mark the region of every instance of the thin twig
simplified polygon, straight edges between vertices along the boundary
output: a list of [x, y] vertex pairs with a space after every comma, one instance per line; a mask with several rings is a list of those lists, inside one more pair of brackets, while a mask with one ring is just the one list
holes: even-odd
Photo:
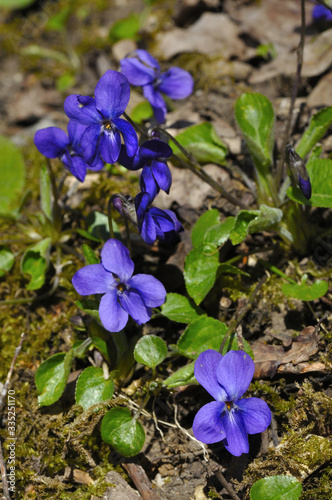
[[276, 184], [278, 188], [280, 183], [280, 182], [284, 175], [284, 165], [286, 153], [286, 146], [289, 141], [295, 101], [298, 91], [301, 78], [301, 74], [303, 62], [303, 58], [305, 38], [306, 23], [305, 14], [305, 0], [301, 0], [301, 34], [300, 43], [297, 52], [297, 68], [292, 91], [291, 100], [288, 116], [286, 121], [286, 125], [282, 140], [280, 154], [280, 158], [277, 169], [276, 174]]
[[233, 488], [231, 484], [229, 483], [221, 472], [219, 468], [216, 468], [213, 472], [219, 481], [226, 490], [233, 500], [240, 500], [240, 499]]
[[232, 322], [226, 334], [220, 347], [219, 352], [222, 353], [224, 347], [227, 341], [231, 335], [235, 332], [236, 332], [238, 326], [241, 322], [244, 317], [251, 308], [258, 292], [267, 279], [267, 275], [264, 275], [262, 279], [259, 281], [249, 299], [247, 303], [244, 307], [240, 313]]
[[10, 500], [10, 496], [8, 486], [8, 482], [6, 468], [2, 450], [1, 439], [0, 442], [0, 464], [2, 480], [3, 492], [3, 496], [6, 500]]
[[0, 395], [0, 414], [5, 406], [5, 400], [10, 382], [16, 360], [21, 350], [23, 342], [25, 337], [24, 331], [21, 335], [19, 344], [16, 348], [14, 354], [10, 368], [8, 372], [7, 378]]

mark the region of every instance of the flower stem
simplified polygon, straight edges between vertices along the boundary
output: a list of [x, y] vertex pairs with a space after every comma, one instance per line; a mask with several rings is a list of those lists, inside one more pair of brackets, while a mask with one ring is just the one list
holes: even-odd
[[109, 230], [111, 239], [114, 239], [113, 221], [112, 214], [112, 197], [110, 197], [108, 204], [108, 214]]

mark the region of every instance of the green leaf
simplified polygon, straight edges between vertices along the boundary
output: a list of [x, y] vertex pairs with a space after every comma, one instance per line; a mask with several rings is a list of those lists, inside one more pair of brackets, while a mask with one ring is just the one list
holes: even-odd
[[99, 337], [93, 336], [91, 336], [91, 340], [93, 345], [95, 346], [108, 362], [110, 365], [111, 363], [111, 361], [108, 349], [107, 342], [103, 339]]
[[103, 418], [101, 425], [101, 434], [103, 441], [111, 445], [117, 452], [126, 457], [131, 457], [137, 455], [141, 450], [145, 441], [145, 433], [143, 427], [137, 420], [132, 418], [128, 408], [113, 408], [107, 412]]
[[181, 323], [190, 323], [196, 319], [198, 319], [200, 315], [204, 314], [204, 311], [200, 308], [195, 305], [191, 300], [184, 296], [179, 294], [173, 293], [168, 293], [166, 297], [166, 301], [161, 307], [161, 314], [173, 321]]
[[254, 361], [254, 355], [250, 345], [246, 340], [242, 338], [241, 341], [241, 346], [239, 343], [236, 332], [235, 332], [229, 336], [226, 341], [223, 347], [222, 354], [224, 355], [231, 350], [244, 350]]
[[11, 251], [11, 250], [4, 246], [0, 246], [0, 277], [4, 276], [8, 271], [10, 271], [14, 264], [14, 255]]
[[129, 16], [114, 23], [110, 30], [109, 34], [109, 38], [113, 41], [117, 41], [123, 39], [129, 39], [138, 40], [139, 38], [138, 32], [140, 28], [140, 15], [134, 13]]
[[[188, 151], [192, 154], [199, 163], [204, 164], [211, 163], [224, 164], [227, 151], [227, 146], [221, 141], [214, 128], [210, 123], [205, 122], [200, 124], [189, 127], [183, 132], [176, 136], [176, 140]], [[170, 143], [174, 154], [185, 160], [185, 157], [174, 143]]]
[[80, 309], [86, 313], [94, 319], [98, 324], [102, 326], [102, 325], [99, 314], [99, 303], [97, 300], [91, 299], [82, 299], [84, 300], [79, 300], [75, 301], [75, 303], [79, 309]]
[[236, 217], [233, 229], [231, 230], [230, 237], [232, 244], [235, 245], [243, 241], [249, 233], [250, 234], [272, 228], [272, 226], [280, 222], [282, 218], [283, 214], [280, 209], [271, 207], [262, 204], [258, 210], [240, 210]]
[[152, 107], [148, 101], [144, 101], [135, 106], [130, 116], [133, 121], [139, 124], [141, 124], [145, 121], [150, 119], [153, 115], [153, 111]]
[[50, 175], [46, 165], [42, 165], [40, 173], [40, 187], [41, 207], [43, 212], [47, 218], [51, 221], [53, 220], [53, 215], [52, 208], [53, 210], [52, 192], [52, 188]]
[[300, 203], [317, 207], [332, 208], [332, 160], [326, 159], [318, 159], [316, 158], [312, 160], [310, 159], [306, 166], [309, 174], [312, 190], [312, 195], [310, 200], [307, 200], [303, 195], [299, 188], [290, 187], [287, 191], [289, 198]]
[[225, 324], [213, 318], [207, 317], [203, 317], [196, 320], [189, 325], [181, 336], [177, 343], [177, 346], [182, 353], [188, 357], [194, 359], [202, 352], [207, 349], [213, 349], [218, 351], [228, 328]]
[[136, 361], [150, 368], [154, 368], [163, 362], [167, 355], [167, 346], [163, 339], [154, 335], [146, 335], [140, 339], [136, 344], [134, 351], [134, 356]]
[[100, 263], [100, 259], [96, 256], [94, 251], [93, 250], [89, 245], [85, 244], [83, 244], [82, 248], [83, 252], [87, 265]]
[[[107, 241], [110, 237], [108, 216], [100, 212], [96, 211], [91, 213], [86, 217], [86, 221], [88, 233], [99, 241]], [[112, 220], [113, 232], [119, 234], [119, 229], [117, 224]]]
[[212, 288], [215, 282], [219, 265], [219, 253], [213, 245], [204, 245], [204, 246], [191, 250], [187, 256], [185, 262], [185, 266], [184, 275], [187, 292], [194, 300], [198, 306], [206, 296], [207, 294]]
[[332, 107], [325, 107], [313, 116], [308, 127], [301, 138], [300, 142], [296, 148], [296, 151], [303, 159], [315, 145], [319, 141], [323, 138], [328, 129], [332, 123]]
[[220, 276], [220, 274], [227, 274], [225, 273], [239, 275], [250, 277], [250, 274], [230, 264], [226, 263], [221, 263], [218, 269], [218, 276]]
[[68, 67], [72, 68], [72, 63], [68, 57], [64, 53], [57, 50], [44, 47], [37, 45], [33, 44], [21, 49], [21, 54], [24, 56], [35, 56], [39, 58], [43, 58], [52, 59], [67, 66]]
[[250, 500], [298, 500], [300, 497], [302, 489], [302, 485], [295, 477], [287, 475], [278, 475], [276, 476], [266, 477], [256, 482], [252, 487], [250, 491]]
[[272, 163], [274, 142], [275, 122], [275, 117], [272, 105], [268, 98], [261, 94], [257, 93], [243, 93], [237, 101], [235, 107], [235, 114], [236, 120], [246, 141], [250, 153], [257, 168], [264, 167], [269, 167]]
[[194, 248], [197, 248], [203, 244], [207, 244], [209, 243], [218, 247], [228, 239], [235, 220], [235, 217], [228, 217], [222, 224], [220, 221], [220, 214], [217, 209], [213, 209], [207, 211], [200, 217], [192, 228], [191, 237]]
[[114, 381], [110, 378], [105, 381], [103, 374], [103, 369], [91, 366], [85, 369], [80, 375], [77, 381], [75, 393], [75, 397], [76, 403], [81, 405], [85, 411], [90, 407], [98, 403], [112, 398], [114, 390]]
[[36, 244], [25, 251], [22, 258], [21, 265], [22, 272], [29, 274], [31, 277], [30, 281], [26, 287], [29, 290], [36, 290], [40, 288], [44, 285], [46, 277], [46, 272], [48, 268], [49, 264], [49, 254], [51, 246], [51, 238], [45, 238]]
[[170, 389], [176, 387], [183, 386], [195, 383], [197, 383], [194, 374], [194, 369], [195, 361], [190, 363], [179, 369], [175, 372], [163, 382], [163, 385]]
[[18, 148], [7, 138], [3, 136], [0, 136], [0, 175], [1, 179], [0, 188], [0, 216], [18, 216], [13, 211], [19, 203], [25, 183], [26, 172], [23, 158]]
[[0, 8], [9, 9], [20, 9], [28, 7], [28, 6], [33, 4], [36, 0], [0, 0]]
[[311, 285], [307, 283], [307, 275], [304, 275], [300, 284], [285, 283], [282, 287], [282, 291], [286, 296], [290, 297], [304, 301], [311, 301], [319, 298], [325, 295], [328, 290], [328, 282], [318, 279]]
[[73, 358], [73, 351], [72, 349], [67, 353], [58, 353], [52, 356], [43, 362], [37, 370], [35, 376], [35, 381], [39, 395], [38, 400], [39, 406], [49, 406], [58, 400], [61, 396], [65, 388], [70, 371], [71, 365]]

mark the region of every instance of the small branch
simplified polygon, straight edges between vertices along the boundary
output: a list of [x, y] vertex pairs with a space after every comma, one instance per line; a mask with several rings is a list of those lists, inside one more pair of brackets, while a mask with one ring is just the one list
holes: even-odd
[[251, 308], [258, 292], [267, 279], [267, 275], [264, 275], [262, 279], [259, 281], [249, 299], [247, 303], [243, 308], [238, 317], [233, 320], [226, 334], [220, 347], [219, 352], [222, 353], [224, 347], [228, 339], [232, 334], [236, 332], [238, 326], [241, 322], [244, 317]]
[[5, 406], [5, 400], [10, 382], [16, 360], [21, 350], [23, 342], [25, 338], [25, 334], [24, 331], [21, 335], [21, 336], [19, 344], [15, 350], [11, 365], [8, 373], [6, 381], [2, 389], [0, 396], [0, 414]]
[[6, 500], [10, 500], [9, 490], [8, 487], [8, 482], [6, 468], [2, 450], [1, 439], [0, 442], [0, 464], [2, 480], [3, 492], [3, 496]]
[[212, 468], [213, 471], [215, 475], [219, 481], [226, 490], [233, 500], [240, 500], [240, 499], [233, 488], [231, 484], [229, 483], [221, 472], [219, 468], [218, 469], [216, 465], [216, 468]]
[[157, 490], [153, 486], [150, 481], [143, 467], [134, 463], [121, 463], [134, 483], [141, 496], [143, 500], [160, 500], [160, 496], [158, 494]]
[[301, 0], [301, 34], [300, 43], [297, 52], [297, 68], [292, 91], [291, 100], [290, 106], [285, 129], [282, 140], [280, 154], [281, 154], [276, 173], [276, 186], [279, 187], [280, 182], [284, 175], [284, 165], [286, 153], [286, 146], [289, 141], [295, 101], [297, 95], [300, 82], [301, 78], [301, 74], [303, 62], [303, 58], [305, 38], [306, 21], [305, 16], [305, 0]]

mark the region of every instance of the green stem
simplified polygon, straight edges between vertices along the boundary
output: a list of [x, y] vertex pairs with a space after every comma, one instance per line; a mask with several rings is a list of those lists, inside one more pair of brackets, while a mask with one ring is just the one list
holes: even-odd
[[109, 230], [111, 239], [114, 239], [113, 221], [112, 214], [112, 196], [109, 200], [108, 205], [108, 214]]
[[50, 178], [51, 182], [53, 198], [53, 221], [55, 229], [58, 235], [60, 234], [62, 225], [62, 216], [60, 208], [58, 201], [59, 201], [59, 196], [55, 178], [51, 162], [49, 158], [46, 158], [46, 163]]
[[150, 394], [146, 394], [146, 395], [137, 411], [136, 412], [134, 416], [133, 420], [136, 420], [140, 414], [144, 409], [148, 402], [150, 398]]
[[272, 265], [268, 262], [264, 260], [260, 259], [257, 261], [265, 267], [265, 268], [281, 277], [285, 279], [290, 283], [293, 284], [297, 284], [296, 281], [286, 275], [276, 267]]

